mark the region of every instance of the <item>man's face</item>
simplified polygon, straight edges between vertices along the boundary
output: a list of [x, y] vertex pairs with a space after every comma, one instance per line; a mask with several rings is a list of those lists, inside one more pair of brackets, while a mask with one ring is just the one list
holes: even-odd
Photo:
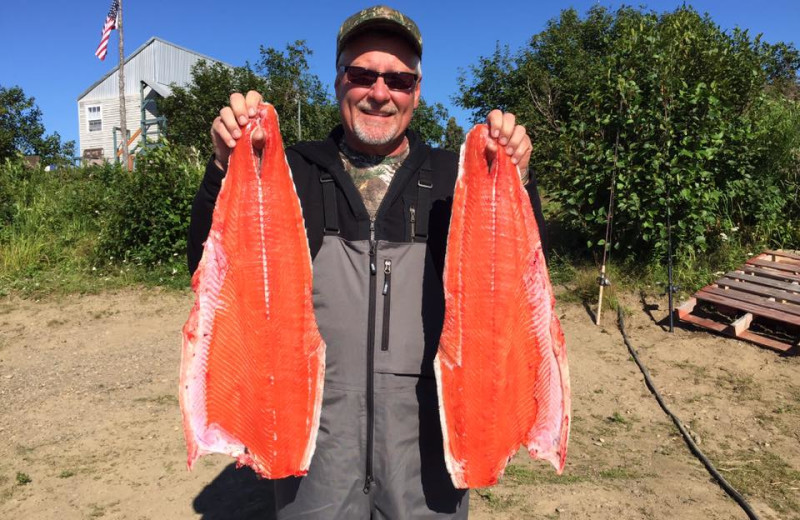
[[[405, 131], [419, 102], [420, 81], [410, 90], [405, 91], [388, 89], [382, 76], [370, 87], [355, 85], [349, 82], [344, 74], [339, 71], [334, 84], [347, 144], [360, 152], [372, 155], [391, 155], [401, 150]], [[415, 72], [418, 59], [411, 48], [401, 37], [393, 35], [365, 34], [348, 43], [343, 51], [338, 64], [362, 67], [378, 72]]]

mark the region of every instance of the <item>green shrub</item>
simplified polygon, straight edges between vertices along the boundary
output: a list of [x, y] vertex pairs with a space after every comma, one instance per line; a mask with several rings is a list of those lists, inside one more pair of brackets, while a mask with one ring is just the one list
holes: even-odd
[[96, 252], [96, 261], [102, 264], [111, 261], [125, 261], [144, 266], [171, 265], [176, 269], [185, 271], [186, 240], [192, 201], [201, 180], [204, 165], [195, 154], [182, 147], [167, 144], [151, 149], [138, 157], [135, 171], [119, 176], [114, 190], [115, 198], [113, 206], [106, 208], [105, 220]]
[[596, 6], [582, 20], [574, 10], [565, 10], [513, 57], [507, 49], [500, 49], [471, 69], [471, 79], [462, 78], [459, 105], [475, 110], [476, 121], [496, 106], [514, 112], [535, 143], [531, 163], [544, 189], [559, 209], [557, 216], [565, 231], [582, 238], [595, 255], [601, 257], [612, 181], [615, 197], [613, 242], [616, 260], [637, 260], [656, 267], [666, 260], [668, 210], [671, 216], [676, 262], [690, 265], [725, 246], [733, 234], [741, 246], [800, 248], [800, 123], [797, 99], [800, 55], [790, 44], [768, 45], [740, 30], [725, 32], [710, 19], [685, 6], [662, 15], [624, 6], [615, 12]]

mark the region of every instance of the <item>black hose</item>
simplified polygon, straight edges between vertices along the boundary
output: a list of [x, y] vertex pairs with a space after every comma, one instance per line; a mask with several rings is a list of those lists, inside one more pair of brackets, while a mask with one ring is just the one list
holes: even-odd
[[744, 497], [728, 483], [699, 448], [678, 417], [674, 415], [665, 403], [662, 397], [656, 388], [647, 369], [643, 364], [627, 336], [624, 324], [623, 312], [620, 307], [618, 311], [618, 324], [625, 343], [630, 353], [643, 375], [647, 386], [663, 410], [672, 420], [682, 435], [691, 452], [701, 461], [707, 470], [729, 496], [739, 504], [751, 520], [760, 520]]

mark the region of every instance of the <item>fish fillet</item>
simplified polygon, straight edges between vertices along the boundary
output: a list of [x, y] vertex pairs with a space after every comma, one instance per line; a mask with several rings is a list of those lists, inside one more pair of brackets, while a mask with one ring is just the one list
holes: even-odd
[[458, 179], [455, 190], [444, 272], [446, 311], [438, 352], [434, 362], [437, 381], [446, 463], [454, 485], [460, 489], [496, 485], [510, 459], [523, 444], [532, 457], [551, 462], [559, 474], [563, 471], [570, 425], [570, 388], [564, 336], [554, 309], [555, 301], [530, 200], [520, 181], [516, 167], [505, 153], [499, 152], [490, 169], [485, 150], [489, 137], [486, 125], [478, 125], [470, 131], [462, 148]]
[[[312, 273], [311, 260], [301, 209], [283, 149], [276, 112], [271, 105], [261, 105], [258, 116], [250, 120], [231, 155], [228, 169], [214, 209], [211, 229], [198, 268], [191, 281], [197, 300], [184, 327], [179, 392], [190, 469], [201, 455], [220, 452], [235, 457], [239, 465], [248, 465], [266, 479], [306, 474], [316, 444], [324, 379], [325, 347], [315, 320], [312, 299]], [[266, 133], [266, 142], [260, 157], [252, 152], [251, 133], [258, 126]]]

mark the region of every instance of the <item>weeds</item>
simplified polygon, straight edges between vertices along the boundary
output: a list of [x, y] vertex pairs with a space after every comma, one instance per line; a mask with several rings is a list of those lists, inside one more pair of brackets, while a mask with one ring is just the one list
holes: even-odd
[[601, 469], [598, 473], [599, 478], [606, 480], [627, 480], [638, 479], [642, 477], [640, 473], [621, 466], [602, 470]]
[[505, 510], [515, 506], [520, 502], [520, 498], [513, 495], [507, 496], [500, 495], [490, 488], [481, 488], [473, 490], [491, 510], [497, 512]]
[[611, 416], [607, 417], [607, 421], [617, 424], [626, 425], [630, 425], [630, 421], [621, 415], [619, 412], [615, 411]]
[[688, 361], [677, 361], [673, 363], [673, 366], [689, 373], [693, 378], [695, 385], [702, 381], [706, 381], [708, 378], [708, 367], [703, 367]]
[[778, 512], [785, 515], [789, 513], [800, 514], [800, 505], [797, 490], [800, 485], [800, 472], [794, 469], [776, 454], [766, 451], [759, 452], [757, 459], [753, 459], [753, 453], [746, 451], [739, 451], [733, 458], [740, 461], [718, 462], [718, 466], [725, 476], [736, 489], [748, 496], [754, 496], [762, 499]]
[[755, 381], [751, 375], [739, 373], [735, 373], [725, 368], [721, 368], [724, 374], [716, 377], [717, 384], [721, 387], [729, 389], [737, 400], [758, 400], [761, 396], [761, 389], [760, 384]]
[[16, 475], [16, 481], [17, 485], [22, 486], [24, 486], [32, 482], [32, 481], [31, 477], [27, 474], [23, 472], [17, 472]]
[[585, 480], [579, 475], [558, 475], [549, 470], [536, 470], [532, 468], [516, 464], [510, 464], [505, 468], [504, 478], [518, 485], [549, 484], [572, 484]]
[[90, 509], [89, 516], [91, 518], [99, 518], [105, 515], [105, 508], [97, 504], [89, 504]]

